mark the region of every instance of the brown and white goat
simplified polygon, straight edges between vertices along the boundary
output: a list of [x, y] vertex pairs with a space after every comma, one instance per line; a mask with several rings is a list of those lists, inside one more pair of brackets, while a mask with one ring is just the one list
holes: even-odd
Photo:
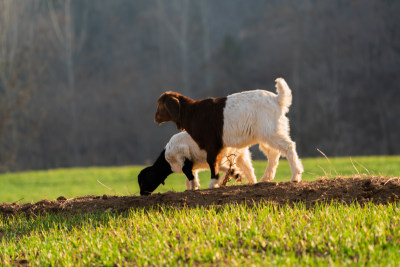
[[159, 124], [172, 120], [180, 130], [186, 130], [199, 146], [207, 152], [207, 161], [211, 171], [211, 182], [209, 186], [211, 188], [218, 184], [218, 163], [221, 158], [221, 150], [225, 147], [233, 147], [240, 148], [250, 146], [258, 143], [260, 148], [268, 159], [267, 167], [261, 181], [268, 181], [274, 179], [280, 155], [286, 156], [289, 162], [292, 174], [292, 181], [299, 182], [303, 171], [302, 164], [297, 155], [294, 142], [290, 138], [289, 121], [286, 115], [292, 102], [292, 96], [291, 91], [284, 79], [278, 78], [276, 82], [277, 94], [263, 90], [246, 91], [219, 98], [209, 98], [196, 101], [175, 92], [165, 92], [159, 97], [155, 120]]

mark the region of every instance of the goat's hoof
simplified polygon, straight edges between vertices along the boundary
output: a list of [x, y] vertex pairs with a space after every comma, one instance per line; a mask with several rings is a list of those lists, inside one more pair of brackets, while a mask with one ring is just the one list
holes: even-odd
[[264, 177], [258, 182], [269, 182], [273, 180], [273, 178], [265, 177]]
[[215, 188], [219, 188], [219, 186], [218, 179], [211, 179], [211, 181], [209, 185], [209, 189]]
[[296, 176], [292, 178], [291, 181], [292, 182], [301, 182], [302, 181], [301, 176]]

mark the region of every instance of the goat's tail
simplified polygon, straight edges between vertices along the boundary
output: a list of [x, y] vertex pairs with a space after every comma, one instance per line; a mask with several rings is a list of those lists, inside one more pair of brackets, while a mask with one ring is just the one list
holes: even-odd
[[290, 105], [291, 107], [292, 101], [292, 95], [291, 90], [284, 79], [282, 78], [278, 78], [274, 81], [276, 82], [276, 87], [278, 95], [277, 100], [282, 109], [284, 114], [286, 114], [289, 110]]

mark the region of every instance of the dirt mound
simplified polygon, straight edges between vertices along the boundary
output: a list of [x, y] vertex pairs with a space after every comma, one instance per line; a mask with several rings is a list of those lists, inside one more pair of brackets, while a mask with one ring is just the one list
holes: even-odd
[[287, 203], [291, 204], [301, 202], [310, 207], [319, 202], [327, 202], [336, 201], [349, 204], [356, 201], [360, 203], [368, 202], [383, 204], [400, 201], [400, 178], [368, 177], [370, 178], [346, 178], [324, 179], [310, 182], [304, 181], [300, 183], [284, 182], [277, 183], [271, 182], [252, 185], [231, 186], [217, 189], [192, 191], [159, 193], [148, 196], [89, 196], [67, 199], [61, 196], [56, 201], [43, 200], [33, 204], [0, 203], [0, 215], [7, 216], [23, 213], [27, 215], [34, 215], [42, 213], [59, 213], [66, 214], [100, 212], [118, 212], [127, 210], [131, 208], [148, 208], [159, 205], [181, 207], [194, 207], [199, 206], [222, 205], [232, 203], [244, 203], [251, 205], [261, 202], [270, 202], [279, 205]]

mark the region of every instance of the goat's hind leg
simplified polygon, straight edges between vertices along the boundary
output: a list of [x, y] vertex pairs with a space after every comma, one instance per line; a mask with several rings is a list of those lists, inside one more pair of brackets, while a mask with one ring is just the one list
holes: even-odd
[[250, 153], [247, 149], [244, 153], [239, 156], [236, 163], [241, 172], [243, 173], [247, 180], [249, 184], [252, 184], [257, 183], [257, 179], [255, 175], [253, 166], [252, 166]]
[[268, 160], [267, 166], [264, 174], [260, 181], [260, 182], [264, 182], [273, 180], [275, 177], [276, 171], [279, 164], [280, 153], [279, 150], [275, 149], [264, 143], [265, 144], [260, 143], [259, 146], [260, 150], [264, 153]]
[[298, 156], [296, 151], [296, 147], [295, 142], [291, 142], [291, 143], [288, 148], [286, 154], [286, 156], [289, 162], [292, 174], [292, 178], [291, 181], [294, 182], [299, 182], [303, 179], [301, 179], [302, 174], [304, 171], [303, 166]]
[[271, 147], [272, 145], [277, 149], [279, 149], [280, 153], [287, 158], [288, 161], [291, 169], [292, 177], [291, 181], [294, 182], [300, 182], [301, 180], [301, 176], [304, 170], [301, 162], [297, 155], [295, 142], [292, 141], [289, 137], [285, 136], [278, 136], [274, 138], [273, 138], [270, 143]]

